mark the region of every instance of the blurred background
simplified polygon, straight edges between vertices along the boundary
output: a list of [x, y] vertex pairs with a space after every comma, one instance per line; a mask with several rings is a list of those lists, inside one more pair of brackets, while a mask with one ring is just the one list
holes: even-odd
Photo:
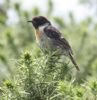
[[81, 70], [81, 72], [78, 77], [82, 78], [83, 79], [91, 79], [97, 78], [97, 0], [0, 0], [0, 80], [4, 79], [9, 78], [12, 76], [15, 71], [17, 62], [22, 53], [26, 50], [30, 51], [34, 54], [39, 54], [40, 50], [37, 45], [35, 41], [34, 31], [32, 25], [28, 23], [27, 24], [27, 20], [32, 19], [32, 17], [40, 15], [45, 16], [52, 22], [52, 24], [56, 26], [62, 32], [64, 36], [69, 42], [73, 49], [75, 56], [76, 59]]

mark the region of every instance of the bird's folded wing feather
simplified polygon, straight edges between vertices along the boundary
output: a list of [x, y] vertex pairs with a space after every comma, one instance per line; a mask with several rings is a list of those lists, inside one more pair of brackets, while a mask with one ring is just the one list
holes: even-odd
[[56, 41], [60, 43], [60, 45], [63, 45], [65, 49], [70, 51], [71, 53], [72, 54], [73, 54], [72, 50], [68, 42], [65, 38], [61, 37], [61, 34], [55, 27], [49, 26], [45, 28], [44, 31], [47, 36], [51, 39], [55, 39]]
[[44, 31], [48, 37], [53, 39], [57, 39], [61, 37], [61, 33], [55, 28], [51, 26], [49, 26], [45, 28]]

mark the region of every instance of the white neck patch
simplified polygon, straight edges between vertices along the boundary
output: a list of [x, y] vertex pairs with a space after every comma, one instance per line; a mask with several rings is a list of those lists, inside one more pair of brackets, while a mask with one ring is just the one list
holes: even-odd
[[39, 26], [39, 31], [43, 32], [44, 28], [48, 26], [50, 24], [47, 23], [41, 26]]

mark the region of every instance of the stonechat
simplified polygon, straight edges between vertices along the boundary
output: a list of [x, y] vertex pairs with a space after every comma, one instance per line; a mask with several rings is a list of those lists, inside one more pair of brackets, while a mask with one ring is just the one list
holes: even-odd
[[40, 48], [41, 48], [44, 53], [46, 52], [50, 52], [48, 51], [52, 52], [57, 51], [57, 50], [61, 52], [60, 53], [61, 55], [65, 55], [70, 58], [70, 59], [75, 66], [78, 71], [79, 69], [79, 68], [73, 56], [73, 53], [71, 47], [66, 39], [62, 37], [62, 35], [59, 31], [59, 30], [52, 26], [51, 22], [46, 18], [42, 16], [39, 16], [35, 17], [31, 20], [27, 22], [31, 22], [35, 29], [35, 34], [37, 43], [38, 43]]

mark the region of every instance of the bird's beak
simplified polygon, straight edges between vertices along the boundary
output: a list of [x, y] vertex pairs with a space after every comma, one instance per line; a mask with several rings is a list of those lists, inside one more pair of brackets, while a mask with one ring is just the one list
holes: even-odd
[[32, 23], [32, 20], [31, 20], [26, 21]]

